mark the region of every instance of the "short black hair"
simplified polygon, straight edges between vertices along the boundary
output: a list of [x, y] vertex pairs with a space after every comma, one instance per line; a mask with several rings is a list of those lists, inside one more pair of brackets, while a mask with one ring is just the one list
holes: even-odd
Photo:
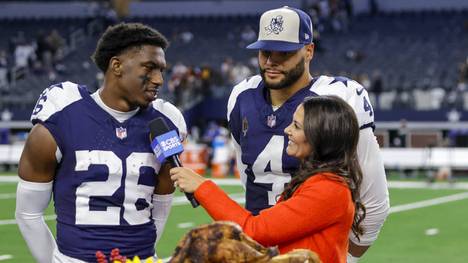
[[169, 44], [169, 43], [165, 36], [158, 31], [146, 25], [139, 23], [120, 23], [116, 25], [108, 27], [99, 40], [96, 49], [91, 57], [99, 69], [105, 73], [107, 71], [110, 59], [114, 56], [118, 55], [130, 48], [145, 45], [152, 45], [160, 47], [165, 50]]

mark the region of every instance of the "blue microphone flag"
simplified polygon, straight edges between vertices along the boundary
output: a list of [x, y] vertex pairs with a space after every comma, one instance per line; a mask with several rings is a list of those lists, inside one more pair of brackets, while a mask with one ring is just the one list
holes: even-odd
[[152, 149], [160, 163], [164, 163], [164, 160], [171, 156], [179, 154], [183, 151], [183, 146], [176, 131], [172, 130], [170, 131], [155, 137], [152, 141], [151, 144]]

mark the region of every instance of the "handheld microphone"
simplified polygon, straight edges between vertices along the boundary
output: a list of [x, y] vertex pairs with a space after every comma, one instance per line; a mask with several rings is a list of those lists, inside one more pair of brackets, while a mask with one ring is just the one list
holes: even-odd
[[[162, 117], [158, 117], [149, 123], [150, 132], [150, 136], [151, 146], [158, 160], [161, 164], [165, 161], [169, 162], [172, 167], [183, 167], [178, 156], [183, 150], [182, 144], [176, 131], [170, 130], [166, 122]], [[185, 193], [186, 197], [194, 208], [200, 205], [192, 193]]]

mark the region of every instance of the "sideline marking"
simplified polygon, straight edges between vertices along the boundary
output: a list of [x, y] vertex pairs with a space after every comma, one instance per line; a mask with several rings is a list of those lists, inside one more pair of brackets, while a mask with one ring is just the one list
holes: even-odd
[[195, 226], [195, 223], [193, 222], [184, 222], [186, 223], [181, 223], [177, 224], [177, 227], [180, 228], [190, 228]]
[[[0, 220], [0, 225], [8, 225], [17, 224], [15, 219], [9, 219], [5, 220]], [[54, 214], [50, 214], [52, 215], [45, 215], [44, 218], [45, 221], [54, 220], [56, 219], [56, 215]]]
[[8, 254], [4, 254], [6, 255], [0, 255], [0, 261], [11, 259], [13, 258], [13, 256]]
[[462, 192], [464, 193], [460, 193], [442, 197], [411, 203], [400, 205], [394, 207], [390, 207], [390, 209], [389, 213], [396, 213], [426, 207], [450, 202], [457, 201], [465, 199], [468, 199], [468, 192]]
[[12, 183], [17, 182], [19, 181], [19, 177], [15, 175], [16, 176], [0, 176], [0, 182], [5, 183]]
[[0, 194], [0, 200], [3, 199], [12, 199], [16, 198], [16, 193], [2, 193], [4, 194]]

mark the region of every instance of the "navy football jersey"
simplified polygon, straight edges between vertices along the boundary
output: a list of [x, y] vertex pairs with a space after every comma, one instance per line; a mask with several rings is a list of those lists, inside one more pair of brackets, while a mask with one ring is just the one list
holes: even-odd
[[171, 104], [158, 99], [146, 109], [142, 109], [121, 124], [95, 102], [85, 87], [70, 82], [66, 82], [50, 87], [41, 94], [31, 117], [32, 124], [41, 123], [50, 131], [58, 146], [58, 164], [54, 181], [53, 191], [55, 210], [57, 217], [57, 242], [60, 252], [68, 256], [89, 262], [95, 262], [95, 251], [101, 250], [108, 254], [112, 248], [119, 248], [122, 255], [131, 256], [137, 255], [143, 258], [153, 256], [156, 237], [156, 231], [152, 217], [152, 198], [160, 167], [150, 147], [148, 123], [154, 118], [163, 117], [171, 129], [177, 130], [182, 137], [186, 132], [185, 120], [179, 110]]
[[267, 91], [263, 84], [261, 77], [257, 75], [236, 85], [231, 93], [228, 104], [228, 122], [236, 147], [237, 163], [243, 185], [246, 191], [246, 208], [254, 214], [258, 214], [262, 210], [275, 204], [277, 199], [284, 189], [285, 185], [291, 180], [291, 174], [299, 167], [299, 160], [286, 154], [288, 139], [283, 130], [292, 122], [293, 114], [300, 103], [308, 96], [333, 95], [339, 96], [350, 104], [356, 112], [361, 130], [373, 126], [374, 124], [372, 107], [369, 102], [367, 91], [358, 83], [343, 77], [334, 77], [322, 76], [313, 79], [309, 85], [300, 90], [286, 101], [282, 106], [274, 111], [267, 99]]

